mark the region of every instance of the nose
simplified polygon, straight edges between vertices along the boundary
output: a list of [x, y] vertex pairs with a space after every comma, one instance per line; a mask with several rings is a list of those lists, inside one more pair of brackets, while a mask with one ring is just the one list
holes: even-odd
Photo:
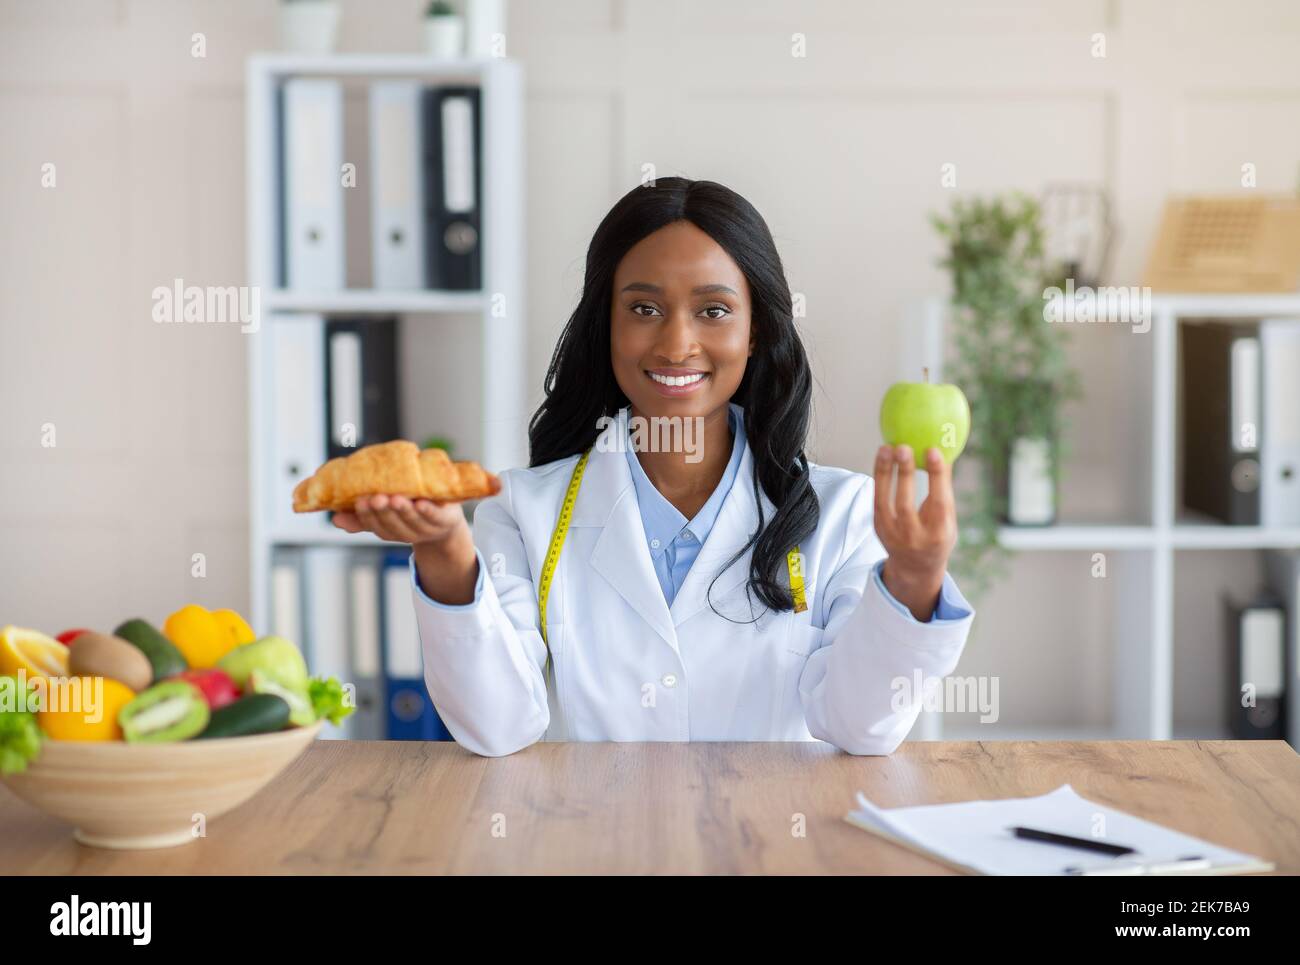
[[695, 327], [688, 308], [670, 313], [659, 330], [659, 335], [655, 347], [655, 353], [668, 364], [681, 364], [698, 353]]

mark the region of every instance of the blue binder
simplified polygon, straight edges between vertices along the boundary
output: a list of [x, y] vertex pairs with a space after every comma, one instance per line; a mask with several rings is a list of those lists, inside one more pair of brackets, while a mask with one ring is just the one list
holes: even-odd
[[383, 630], [384, 686], [387, 714], [387, 738], [391, 740], [453, 740], [439, 717], [425, 685], [417, 624], [414, 612], [409, 571], [410, 551], [395, 551], [385, 555], [383, 574]]

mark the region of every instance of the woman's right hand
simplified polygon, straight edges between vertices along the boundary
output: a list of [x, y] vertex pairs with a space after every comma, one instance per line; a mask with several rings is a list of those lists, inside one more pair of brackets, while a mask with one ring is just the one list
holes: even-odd
[[357, 499], [353, 512], [334, 513], [332, 520], [335, 526], [352, 533], [367, 531], [386, 541], [412, 544], [421, 588], [432, 600], [450, 605], [473, 603], [477, 574], [477, 559], [470, 529], [461, 505], [455, 502], [439, 503], [429, 500], [379, 494]]
[[407, 543], [417, 546], [426, 543], [439, 543], [463, 533], [468, 535], [469, 528], [460, 503], [438, 503], [425, 499], [410, 499], [404, 496], [389, 496], [380, 494], [362, 497], [357, 500], [353, 512], [340, 512], [333, 515], [333, 525], [352, 533], [369, 531], [385, 541]]

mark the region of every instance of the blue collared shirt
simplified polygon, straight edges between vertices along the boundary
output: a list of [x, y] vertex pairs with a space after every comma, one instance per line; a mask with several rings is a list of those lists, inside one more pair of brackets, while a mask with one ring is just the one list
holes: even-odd
[[699, 554], [737, 477], [746, 446], [742, 410], [736, 404], [730, 404], [728, 418], [733, 437], [732, 451], [720, 482], [698, 513], [690, 521], [657, 490], [646, 474], [629, 440], [625, 453], [633, 481], [646, 540], [655, 571], [666, 601], [671, 606], [688, 573]]
[[[629, 439], [626, 454], [635, 489], [645, 537], [658, 581], [667, 603], [671, 605], [705, 542], [737, 477], [746, 445], [743, 410], [737, 404], [730, 404], [728, 417], [733, 436], [732, 452], [721, 480], [700, 511], [690, 521], [656, 489], [642, 468]], [[936, 609], [928, 622], [935, 624], [965, 619], [970, 613], [950, 577], [945, 576]], [[443, 604], [429, 598], [420, 587], [412, 555], [410, 566], [413, 585], [423, 600], [438, 608], [463, 609], [477, 605], [481, 599], [485, 567], [482, 555], [478, 554], [478, 570], [473, 603], [456, 606]], [[884, 559], [873, 566], [872, 577], [883, 596], [903, 615], [917, 623], [910, 610], [890, 594], [881, 576]]]

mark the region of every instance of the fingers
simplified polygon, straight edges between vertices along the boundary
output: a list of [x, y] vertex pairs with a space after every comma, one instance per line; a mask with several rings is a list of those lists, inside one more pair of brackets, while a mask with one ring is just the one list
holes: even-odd
[[388, 496], [387, 507], [379, 511], [380, 518], [389, 531], [397, 535], [402, 542], [415, 543], [428, 539], [430, 534], [426, 531], [430, 528], [413, 508], [409, 499], [402, 496]]
[[954, 502], [952, 482], [952, 467], [943, 457], [941, 450], [936, 447], [931, 447], [926, 453], [926, 468], [929, 478], [929, 492], [928, 499], [933, 500], [940, 506], [951, 506]]
[[413, 501], [413, 507], [417, 514], [426, 524], [434, 527], [441, 532], [465, 517], [459, 503], [441, 503], [426, 499], [418, 499]]
[[[900, 445], [896, 447], [884, 446], [877, 451], [875, 466], [876, 491], [875, 496], [876, 530], [890, 560], [895, 562], [895, 568], [917, 573], [942, 574], [956, 539], [956, 516], [952, 482], [952, 466], [945, 461], [941, 450], [936, 447], [926, 448], [923, 464], [928, 476], [928, 496], [921, 507], [916, 506], [916, 455], [910, 446]], [[897, 472], [895, 491], [891, 496], [891, 481]]]
[[901, 445], [895, 448], [895, 455], [898, 471], [898, 480], [895, 501], [895, 513], [899, 519], [908, 519], [916, 516], [915, 475], [915, 458], [912, 448], [907, 445]]
[[363, 529], [371, 532], [383, 539], [388, 538], [385, 534], [383, 525], [373, 507], [371, 501], [367, 496], [356, 500], [354, 507], [354, 512], [360, 525]]
[[386, 541], [395, 542], [414, 542], [419, 540], [418, 536], [407, 528], [400, 515], [391, 508], [389, 497], [381, 495], [358, 499], [355, 508], [356, 514], [364, 527]]
[[402, 496], [394, 496], [390, 498], [390, 510], [399, 518], [401, 524], [405, 529], [418, 538], [428, 538], [431, 527], [428, 521], [415, 509], [412, 500]]
[[331, 521], [333, 525], [350, 533], [356, 533], [364, 531], [364, 527], [361, 524], [355, 512], [334, 512], [331, 517]]
[[877, 530], [889, 527], [894, 517], [893, 503], [890, 498], [893, 480], [894, 452], [892, 446], [884, 445], [879, 448], [876, 456], [873, 475], [874, 481], [874, 514]]
[[465, 514], [458, 503], [441, 504], [430, 500], [378, 494], [356, 499], [353, 513], [335, 513], [335, 524], [349, 532], [370, 531], [384, 541], [415, 544], [438, 540], [453, 533], [457, 527], [466, 525]]

